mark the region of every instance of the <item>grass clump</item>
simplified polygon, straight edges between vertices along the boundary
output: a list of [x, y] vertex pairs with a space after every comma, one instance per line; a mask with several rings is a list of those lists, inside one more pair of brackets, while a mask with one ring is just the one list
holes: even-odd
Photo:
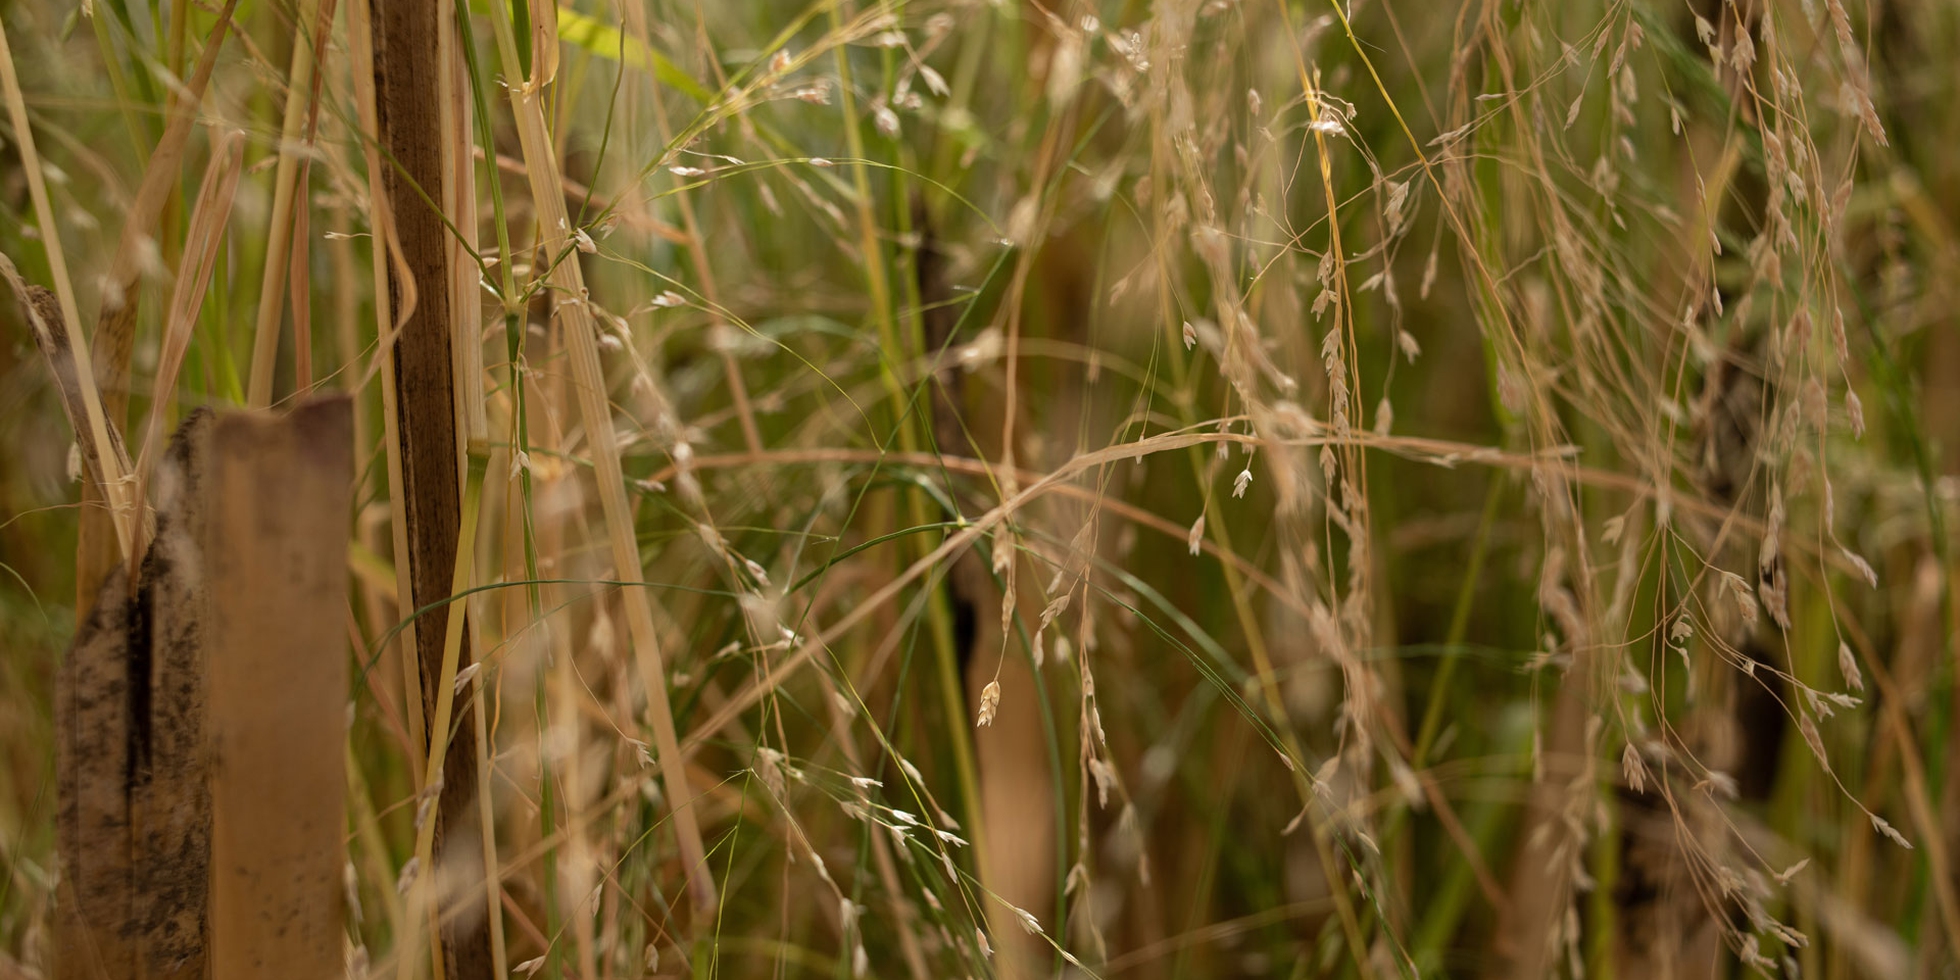
[[[432, 910], [481, 929], [498, 973], [544, 976], [1923, 976], [1960, 957], [1951, 536], [1960, 346], [1950, 303], [1960, 180], [1952, 154], [1960, 16], [1939, 2], [1585, 0], [1556, 4], [1163, 0], [1159, 2], [473, 3], [440, 6], [441, 181], [413, 198], [443, 221], [463, 555], [435, 603], [408, 587], [402, 450], [418, 433], [391, 350], [420, 302], [390, 174], [410, 172], [381, 136], [367, 1], [69, 6], [26, 0], [1, 13], [11, 48], [0, 246], [28, 282], [54, 286], [85, 370], [79, 444], [23, 308], [3, 315], [0, 727], [0, 972], [52, 975], [53, 669], [105, 563], [143, 536], [147, 467], [165, 428], [197, 406], [285, 406], [319, 389], [353, 392], [359, 483], [347, 522], [352, 703], [347, 951], [361, 975], [427, 972]], [[463, 850], [439, 848], [426, 817], [449, 744], [475, 746]], [[78, 488], [70, 459], [120, 439], [138, 450], [129, 478]]]

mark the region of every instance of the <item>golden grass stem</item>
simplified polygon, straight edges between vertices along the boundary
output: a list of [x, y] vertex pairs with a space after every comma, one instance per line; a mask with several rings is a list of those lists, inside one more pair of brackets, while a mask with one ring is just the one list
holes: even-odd
[[[401, 936], [405, 931], [405, 912], [402, 898], [391, 886], [396, 873], [388, 864], [389, 850], [373, 800], [371, 789], [356, 756], [350, 749], [345, 759], [348, 783], [348, 800], [354, 840], [358, 842], [361, 859], [371, 880], [376, 883], [375, 891], [381, 899], [392, 935]], [[364, 977], [354, 980], [368, 980]]]
[[[312, 83], [315, 64], [313, 39], [304, 33], [294, 39], [273, 187], [273, 203], [267, 231], [265, 262], [260, 290], [247, 395], [247, 406], [261, 408], [270, 405], [287, 279], [291, 272], [288, 260], [293, 245], [294, 209], [309, 206], [297, 185], [302, 155], [301, 144], [314, 89]], [[311, 30], [317, 25], [319, 0], [301, 0], [295, 21]]]

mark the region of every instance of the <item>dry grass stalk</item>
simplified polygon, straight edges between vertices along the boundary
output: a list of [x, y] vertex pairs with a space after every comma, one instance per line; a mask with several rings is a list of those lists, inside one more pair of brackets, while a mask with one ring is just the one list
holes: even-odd
[[57, 295], [42, 287], [29, 285], [22, 280], [10, 259], [0, 256], [0, 276], [6, 279], [16, 298], [47, 364], [72, 430], [79, 435], [77, 444], [84, 474], [96, 483], [106, 483], [106, 474], [113, 472], [130, 473], [131, 464], [118, 429], [107, 429], [107, 441], [99, 444], [88, 438], [87, 360], [76, 356]]
[[[1750, 968], [1828, 977], [1934, 971], [1952, 952], [1955, 803], [1923, 742], [1954, 710], [1937, 685], [1950, 618], [1947, 482], [1939, 477], [1936, 385], [1953, 251], [1937, 164], [1918, 105], [1954, 88], [1913, 8], [1588, 2], [1410, 18], [1406, 7], [1210, 3], [814, 7], [771, 29], [738, 4], [679, 18], [532, 1], [473, 14], [438, 3], [423, 142], [440, 171], [382, 148], [366, 2], [350, 6], [346, 44], [314, 27], [313, 106], [357, 105], [302, 151], [287, 219], [239, 198], [240, 232], [290, 233], [290, 260], [207, 292], [237, 305], [161, 316], [154, 417], [231, 395], [238, 333], [264, 276], [291, 293], [298, 386], [309, 384], [309, 201], [332, 212], [339, 355], [320, 375], [362, 391], [380, 375], [385, 434], [358, 437], [390, 480], [362, 494], [346, 557], [366, 596], [343, 631], [376, 659], [348, 734], [355, 972], [457, 973], [426, 937], [492, 907], [517, 975], [641, 976], [762, 954], [866, 975], [1066, 972], [1639, 975]], [[70, 256], [94, 240], [92, 195], [142, 225], [117, 176], [199, 99], [177, 91], [192, 30], [215, 21], [192, 4], [154, 35], [99, 16], [92, 37], [27, 53], [31, 106]], [[242, 128], [272, 137], [306, 85], [255, 41], [293, 12], [256, 8], [212, 80]], [[30, 428], [0, 496], [41, 507], [0, 522], [0, 548], [30, 590], [50, 580], [31, 529], [73, 522], [52, 496], [45, 435]], [[465, 546], [428, 562], [412, 524], [418, 479], [488, 445]], [[93, 369], [110, 440], [153, 365], [125, 302], [97, 333]], [[0, 900], [0, 945], [41, 966], [49, 904], [29, 831]], [[675, 879], [712, 886], [699, 846], [729, 842], [713, 942]], [[395, 356], [436, 336], [449, 354], [444, 399], [410, 397], [433, 374]], [[480, 841], [430, 830], [441, 793], [466, 790]], [[49, 347], [68, 414], [89, 429], [74, 358]], [[466, 76], [457, 55], [489, 27], [504, 65]], [[59, 67], [81, 63], [112, 98], [75, 102]], [[0, 713], [0, 744], [36, 745], [34, 712]], [[91, 474], [82, 547], [114, 535]], [[443, 774], [451, 728], [477, 767], [468, 783]], [[118, 110], [133, 142], [86, 139]], [[45, 292], [40, 321], [76, 325]], [[1459, 505], [1491, 482], [1483, 520]], [[196, 230], [179, 280], [198, 274]]]

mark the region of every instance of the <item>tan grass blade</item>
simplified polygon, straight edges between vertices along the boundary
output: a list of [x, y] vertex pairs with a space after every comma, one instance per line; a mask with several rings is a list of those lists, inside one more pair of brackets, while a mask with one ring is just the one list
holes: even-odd
[[[294, 397], [305, 397], [313, 386], [310, 255], [308, 247], [310, 239], [311, 209], [303, 206], [293, 216], [288, 258], [289, 310], [293, 323], [294, 375]], [[310, 160], [302, 164], [298, 184], [303, 187], [307, 184]]]
[[21, 278], [10, 260], [0, 254], [0, 277], [6, 280], [20, 302], [30, 327], [47, 363], [64, 411], [77, 437], [77, 444], [85, 472], [89, 478], [99, 484], [104, 481], [105, 467], [114, 467], [125, 473], [130, 472], [130, 463], [119, 431], [110, 427], [106, 446], [99, 454], [97, 444], [88, 437], [88, 410], [79, 378], [87, 361], [76, 357], [70, 341], [71, 333], [64, 324], [59, 301], [53, 292], [42, 287], [29, 285]]

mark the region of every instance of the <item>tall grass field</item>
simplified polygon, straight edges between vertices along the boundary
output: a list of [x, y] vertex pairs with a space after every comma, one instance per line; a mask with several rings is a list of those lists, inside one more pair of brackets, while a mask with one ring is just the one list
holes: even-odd
[[65, 935], [58, 674], [109, 573], [155, 532], [173, 429], [199, 409], [281, 414], [335, 392], [352, 396], [352, 507], [307, 517], [344, 529], [346, 597], [308, 638], [340, 651], [349, 680], [344, 741], [294, 738], [289, 753], [345, 770], [344, 812], [304, 815], [345, 829], [335, 976], [514, 978], [1938, 978], [1960, 976], [1960, 677], [1954, 608], [1960, 486], [1960, 5], [1942, 0], [18, 0], [0, 5], [0, 398], [0, 979], [95, 977]]

